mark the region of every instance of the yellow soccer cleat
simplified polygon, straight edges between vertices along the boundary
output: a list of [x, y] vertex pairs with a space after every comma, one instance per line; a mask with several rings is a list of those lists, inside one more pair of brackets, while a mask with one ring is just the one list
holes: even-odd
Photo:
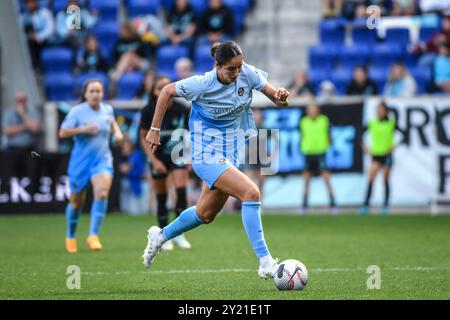
[[77, 239], [75, 238], [66, 238], [66, 242], [65, 240], [66, 246], [66, 251], [69, 253], [77, 253], [78, 250], [77, 245]]
[[93, 235], [88, 237], [86, 243], [87, 241], [87, 244], [91, 250], [96, 251], [102, 250], [102, 245], [98, 236], [97, 235]]

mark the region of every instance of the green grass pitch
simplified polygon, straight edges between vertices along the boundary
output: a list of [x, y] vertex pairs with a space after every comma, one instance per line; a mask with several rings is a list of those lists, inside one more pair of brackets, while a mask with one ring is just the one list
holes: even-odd
[[[219, 215], [212, 224], [195, 229], [186, 235], [194, 247], [190, 250], [176, 249], [169, 253], [160, 253], [150, 271], [143, 266], [141, 256], [146, 243], [146, 229], [156, 221], [153, 216], [132, 217], [113, 214], [108, 215], [102, 230], [103, 252], [89, 252], [85, 244], [89, 221], [88, 214], [83, 214], [79, 228], [79, 253], [70, 255], [64, 252], [65, 223], [63, 215], [21, 216], [0, 216], [0, 299], [276, 299], [450, 299], [450, 216], [372, 216], [360, 217], [352, 215], [324, 216], [263, 215], [265, 236], [272, 254], [280, 259], [295, 258], [305, 263], [309, 271], [309, 283], [303, 292], [281, 292], [276, 290], [271, 280], [260, 280], [256, 272], [258, 264], [244, 231], [239, 214]], [[381, 270], [381, 289], [367, 290], [367, 267], [377, 264]], [[81, 290], [67, 289], [67, 268], [72, 264], [81, 268]]]

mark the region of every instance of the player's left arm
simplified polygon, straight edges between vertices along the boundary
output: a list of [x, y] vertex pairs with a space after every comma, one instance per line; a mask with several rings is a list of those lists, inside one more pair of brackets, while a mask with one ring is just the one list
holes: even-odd
[[261, 92], [278, 106], [288, 106], [288, 103], [289, 91], [284, 88], [276, 88], [269, 83], [267, 82], [262, 91]]
[[111, 125], [111, 130], [115, 138], [115, 140], [117, 144], [121, 144], [124, 138], [123, 134], [116, 120], [113, 120], [112, 124]]

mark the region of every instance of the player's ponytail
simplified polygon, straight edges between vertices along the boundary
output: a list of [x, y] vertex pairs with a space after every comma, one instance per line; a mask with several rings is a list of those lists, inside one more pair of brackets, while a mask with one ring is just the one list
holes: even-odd
[[221, 42], [216, 42], [212, 45], [211, 50], [211, 54], [213, 58], [217, 61], [218, 65], [223, 65], [236, 56], [241, 55], [243, 54], [242, 50], [238, 44], [236, 42], [232, 41], [225, 41], [227, 42], [219, 43]]

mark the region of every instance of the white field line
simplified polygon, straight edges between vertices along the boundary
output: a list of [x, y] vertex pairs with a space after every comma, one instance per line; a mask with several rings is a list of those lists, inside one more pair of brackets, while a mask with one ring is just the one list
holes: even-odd
[[[103, 272], [102, 271], [96, 272], [81, 272], [81, 275], [90, 276], [128, 275], [142, 274], [144, 275], [159, 274], [193, 274], [216, 273], [248, 273], [257, 272], [257, 269], [174, 269], [172, 270], [153, 270], [133, 272], [129, 271]], [[395, 267], [381, 268], [382, 271], [449, 271], [450, 267], [419, 267]], [[313, 268], [307, 270], [311, 273], [322, 272], [326, 273], [329, 272], [366, 272], [367, 269], [363, 268]], [[60, 274], [53, 272], [29, 272], [31, 273], [21, 272], [17, 273], [11, 272], [0, 272], [0, 277], [11, 276], [36, 276], [55, 275]]]

